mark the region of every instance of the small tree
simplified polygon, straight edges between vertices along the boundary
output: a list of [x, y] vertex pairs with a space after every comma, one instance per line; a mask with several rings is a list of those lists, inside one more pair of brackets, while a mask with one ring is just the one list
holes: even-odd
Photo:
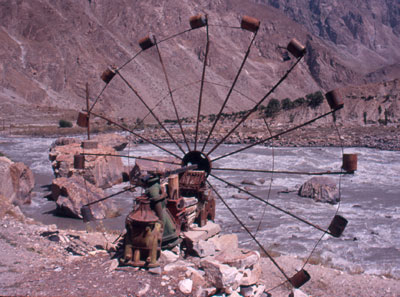
[[323, 94], [319, 91], [317, 92], [306, 95], [306, 99], [307, 98], [309, 103], [307, 104], [312, 108], [316, 108], [320, 105], [321, 105], [324, 100], [324, 98]]
[[282, 102], [282, 109], [285, 110], [289, 110], [293, 108], [294, 106], [290, 99], [289, 98], [285, 98]]
[[299, 97], [301, 98], [298, 98], [295, 100], [294, 101], [292, 105], [293, 105], [293, 109], [294, 108], [301, 106], [306, 103], [306, 99], [305, 101], [304, 97]]
[[268, 104], [265, 111], [265, 116], [267, 117], [271, 117], [275, 114], [279, 112], [281, 109], [281, 105], [279, 100], [275, 99], [271, 99]]

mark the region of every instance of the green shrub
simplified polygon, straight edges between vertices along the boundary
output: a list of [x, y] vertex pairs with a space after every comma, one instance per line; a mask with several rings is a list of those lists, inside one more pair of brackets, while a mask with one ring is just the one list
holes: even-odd
[[324, 98], [323, 94], [319, 91], [317, 92], [306, 95], [306, 97], [308, 100], [308, 104], [311, 108], [315, 108], [322, 104], [324, 100]]
[[68, 120], [61, 119], [59, 122], [59, 127], [62, 128], [68, 128], [73, 126], [71, 122], [67, 121]]
[[215, 118], [216, 120], [216, 115], [214, 114], [210, 114], [208, 117], [208, 118], [210, 122], [214, 122]]
[[265, 116], [267, 117], [271, 117], [275, 114], [279, 112], [281, 109], [281, 104], [279, 100], [275, 99], [271, 99], [268, 104], [265, 111]]
[[294, 109], [295, 108], [301, 106], [306, 103], [306, 102], [305, 98], [301, 97], [299, 98], [297, 98], [292, 104]]
[[289, 98], [285, 98], [282, 102], [281, 105], [282, 103], [282, 109], [285, 110], [289, 110], [294, 108], [294, 105]]
[[5, 156], [1, 151], [0, 153], [0, 157], [1, 157]]

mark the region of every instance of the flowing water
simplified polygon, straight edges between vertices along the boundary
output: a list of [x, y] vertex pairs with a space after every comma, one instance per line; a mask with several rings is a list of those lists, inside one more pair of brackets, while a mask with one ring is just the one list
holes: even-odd
[[[345, 148], [345, 153], [358, 153], [358, 169], [354, 175], [332, 175], [331, 178], [340, 186], [341, 204], [337, 205], [318, 203], [306, 198], [299, 198], [295, 190], [311, 176], [293, 175], [212, 170], [212, 174], [246, 189], [272, 204], [324, 228], [328, 226], [336, 212], [345, 217], [349, 222], [344, 234], [338, 239], [325, 234], [313, 255], [319, 260], [335, 267], [343, 268], [355, 272], [389, 275], [400, 278], [400, 174], [400, 152], [386, 151], [363, 148]], [[284, 254], [295, 255], [306, 258], [323, 233], [281, 212], [254, 199], [235, 199], [231, 197], [238, 194], [238, 190], [210, 176], [208, 180], [232, 208], [238, 216], [260, 240], [267, 249]], [[0, 137], [0, 150], [13, 160], [25, 163], [31, 168], [35, 176], [36, 184], [31, 205], [23, 207], [23, 211], [29, 216], [48, 224], [56, 224], [61, 228], [85, 228], [85, 224], [78, 220], [54, 216], [55, 203], [45, 198], [53, 176], [48, 154], [49, 147], [55, 139], [47, 138], [11, 138]], [[338, 171], [341, 165], [342, 149], [327, 147], [303, 148], [275, 148], [256, 146], [245, 151], [214, 162], [213, 167], [238, 168], [293, 171]], [[256, 246], [221, 202], [217, 200], [216, 222], [221, 224], [224, 233], [237, 232], [242, 245], [256, 248]], [[109, 229], [124, 229], [124, 219], [131, 207], [133, 198], [131, 194], [118, 196], [114, 201], [122, 210], [122, 215], [118, 218], [102, 221]], [[166, 155], [152, 145], [139, 145], [134, 147], [127, 147], [123, 153], [145, 156]], [[223, 145], [211, 157], [219, 156], [237, 149], [239, 145]], [[111, 193], [121, 189], [127, 184], [120, 184], [106, 191]], [[124, 159], [125, 164], [134, 164], [133, 159]], [[254, 181], [254, 185], [242, 184], [245, 180]], [[163, 145], [173, 151], [174, 145]], [[272, 190], [268, 196], [270, 185]]]

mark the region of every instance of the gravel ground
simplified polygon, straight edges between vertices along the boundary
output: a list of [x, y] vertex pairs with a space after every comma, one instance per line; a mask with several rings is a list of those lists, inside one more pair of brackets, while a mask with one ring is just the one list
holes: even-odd
[[[18, 220], [12, 217], [7, 216], [0, 220], [0, 295], [5, 296], [25, 295], [36, 296], [186, 296], [178, 290], [178, 281], [185, 278], [185, 270], [175, 270], [171, 273], [162, 272], [157, 274], [131, 267], [116, 267], [116, 262], [107, 250], [113, 250], [112, 242], [117, 238], [116, 234], [70, 230], [57, 230], [54, 225], [46, 226], [35, 222], [30, 219]], [[305, 269], [311, 274], [311, 280], [302, 287], [302, 291], [313, 296], [400, 296], [400, 281], [396, 279], [390, 279], [383, 276], [376, 276], [357, 274], [352, 274], [319, 265], [308, 265]], [[262, 258], [263, 275], [260, 282], [269, 289], [282, 281], [282, 277], [267, 258]], [[286, 269], [291, 270], [302, 267], [302, 260], [291, 257], [281, 256], [275, 259]], [[290, 290], [286, 284], [269, 291], [274, 296], [289, 296]], [[199, 262], [195, 257], [186, 261]], [[161, 268], [166, 264], [161, 262]]]

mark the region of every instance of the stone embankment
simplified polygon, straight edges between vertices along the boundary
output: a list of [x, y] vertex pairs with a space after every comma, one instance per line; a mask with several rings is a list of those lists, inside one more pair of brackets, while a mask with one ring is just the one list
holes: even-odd
[[[123, 149], [127, 144], [126, 138], [118, 135], [99, 135], [95, 140], [87, 141], [81, 141], [75, 138], [59, 138], [52, 144], [49, 154], [55, 178], [52, 183], [51, 188], [52, 192], [51, 197], [56, 203], [56, 209], [58, 214], [70, 217], [82, 219], [81, 208], [85, 205], [105, 197], [104, 189], [122, 182], [126, 169], [123, 164], [121, 159], [118, 155], [117, 149]], [[119, 212], [111, 200], [109, 200], [93, 204], [90, 208], [93, 216], [97, 219], [111, 218], [119, 215]], [[82, 156], [83, 153], [82, 163], [77, 162], [76, 156]]]

